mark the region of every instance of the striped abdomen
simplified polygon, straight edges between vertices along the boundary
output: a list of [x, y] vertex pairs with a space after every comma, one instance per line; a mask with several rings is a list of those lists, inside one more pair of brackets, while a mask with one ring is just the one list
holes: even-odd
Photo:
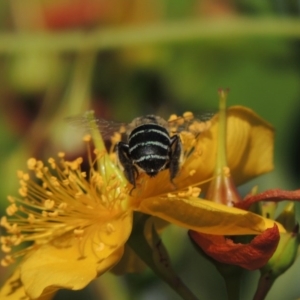
[[143, 170], [150, 176], [154, 176], [160, 171], [168, 167], [168, 165], [170, 158], [170, 146], [171, 142], [169, 134], [167, 130], [163, 126], [156, 124], [152, 123], [149, 123], [138, 126], [130, 133], [128, 143], [129, 147], [129, 151], [132, 162], [138, 166]]

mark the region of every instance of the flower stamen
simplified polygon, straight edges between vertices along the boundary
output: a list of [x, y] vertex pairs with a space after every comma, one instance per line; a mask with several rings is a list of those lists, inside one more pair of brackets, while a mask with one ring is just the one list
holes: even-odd
[[[95, 168], [99, 159], [106, 159], [105, 151], [98, 150], [93, 153], [97, 155], [93, 160], [90, 144], [90, 137], [85, 137], [90, 165], [89, 176], [81, 170], [83, 159], [80, 157], [72, 161], [67, 161], [63, 152], [58, 153], [59, 162], [53, 158], [48, 158], [49, 168], [35, 158], [30, 158], [27, 163], [30, 174], [19, 170], [17, 175], [20, 179], [20, 198], [9, 196], [8, 200], [10, 204], [6, 210], [8, 217], [2, 217], [0, 225], [6, 229], [7, 235], [0, 238], [1, 248], [4, 253], [11, 253], [2, 260], [1, 265], [6, 266], [14, 262], [16, 258], [27, 253], [37, 245], [42, 245], [54, 241], [56, 246], [66, 241], [61, 236], [74, 237], [78, 244], [78, 254], [84, 258], [85, 248], [88, 244], [88, 240], [99, 233], [104, 231], [108, 234], [112, 234], [115, 230], [114, 225], [108, 221], [124, 214], [122, 206], [126, 196], [126, 189], [119, 177], [112, 174], [107, 174], [103, 177]], [[105, 242], [101, 238], [101, 234], [97, 238], [98, 242], [93, 244], [95, 254], [105, 248]], [[24, 242], [35, 242], [30, 246], [18, 251], [13, 249]]]

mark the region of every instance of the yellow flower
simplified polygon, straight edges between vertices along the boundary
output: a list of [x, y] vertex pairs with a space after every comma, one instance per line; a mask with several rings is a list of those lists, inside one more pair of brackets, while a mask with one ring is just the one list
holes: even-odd
[[[4, 216], [1, 220], [1, 225], [6, 228], [8, 235], [1, 237], [2, 251], [8, 254], [0, 263], [4, 266], [13, 262], [18, 256], [26, 255], [20, 266], [20, 278], [29, 296], [34, 299], [39, 297], [47, 287], [63, 287], [76, 290], [84, 287], [94, 278], [103, 273], [118, 261], [123, 253], [124, 245], [130, 234], [132, 227], [132, 211], [122, 207], [127, 198], [124, 175], [112, 165], [107, 154], [103, 150], [96, 152], [96, 159], [89, 158], [90, 164], [90, 169], [88, 173], [81, 171], [82, 157], [72, 161], [65, 161], [63, 153], [60, 153], [58, 162], [52, 158], [49, 159], [49, 167], [33, 158], [28, 160], [28, 168], [30, 173], [18, 172], [21, 186], [19, 190], [20, 198], [9, 197], [10, 204], [7, 209], [8, 218]], [[34, 242], [22, 250], [11, 253], [11, 249], [24, 242]], [[96, 171], [94, 167], [96, 161], [100, 161], [102, 168], [100, 172]]]
[[[186, 228], [205, 233], [225, 235], [258, 234], [273, 226], [274, 222], [247, 211], [222, 205], [198, 198], [200, 190], [197, 186], [212, 176], [216, 155], [216, 127], [218, 116], [213, 117], [211, 127], [199, 135], [193, 133], [192, 129], [181, 133], [186, 158], [178, 176], [174, 179], [174, 184], [170, 182], [168, 170], [161, 172], [154, 179], [142, 174], [137, 181], [137, 188], [131, 191], [132, 187], [126, 181], [123, 174], [115, 164], [115, 154], [106, 152], [102, 139], [96, 131], [91, 115], [89, 114], [91, 129], [96, 149], [94, 155], [89, 148], [89, 173], [83, 172], [81, 166], [83, 160], [79, 158], [73, 161], [64, 160], [64, 154], [60, 152], [58, 161], [52, 158], [48, 160], [49, 167], [34, 158], [28, 160], [29, 173], [19, 172], [20, 183], [19, 198], [9, 197], [10, 205], [7, 209], [7, 217], [2, 217], [1, 225], [6, 228], [8, 235], [1, 237], [2, 251], [8, 254], [2, 261], [2, 265], [9, 265], [19, 256], [24, 256], [14, 277], [8, 280], [0, 293], [1, 299], [13, 299], [16, 293], [24, 290], [31, 299], [39, 299], [60, 288], [66, 288], [76, 290], [84, 287], [92, 280], [114, 266], [122, 257], [125, 244], [132, 230], [132, 215], [134, 210], [157, 217]], [[228, 141], [233, 143], [229, 155], [235, 162], [235, 169], [238, 173], [242, 168], [247, 178], [268, 171], [272, 168], [270, 155], [266, 154], [261, 164], [256, 162], [252, 147], [257, 151], [255, 132], [262, 132], [265, 137], [259, 140], [259, 145], [265, 148], [264, 141], [272, 144], [273, 131], [269, 126], [248, 109], [239, 107], [229, 110], [228, 127]], [[11, 250], [25, 241], [27, 246], [24, 250], [16, 251]], [[22, 284], [17, 290], [13, 287], [17, 276]], [[235, 155], [236, 149], [243, 149], [242, 155]], [[271, 148], [268, 144], [265, 152], [269, 153]], [[85, 138], [89, 147], [89, 138]], [[241, 175], [241, 181], [246, 179]], [[27, 242], [33, 242], [28, 247]]]

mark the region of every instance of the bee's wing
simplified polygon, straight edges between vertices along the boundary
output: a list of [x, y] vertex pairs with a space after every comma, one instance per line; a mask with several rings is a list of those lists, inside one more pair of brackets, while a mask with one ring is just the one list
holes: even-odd
[[[102, 118], [94, 118], [96, 125], [100, 132], [102, 137], [104, 140], [108, 140], [116, 133], [125, 133], [127, 124], [123, 123], [118, 123], [111, 121], [106, 120]], [[80, 129], [87, 133], [90, 133], [91, 129], [91, 123], [86, 114], [83, 114], [83, 115], [67, 117], [66, 120], [72, 127]]]

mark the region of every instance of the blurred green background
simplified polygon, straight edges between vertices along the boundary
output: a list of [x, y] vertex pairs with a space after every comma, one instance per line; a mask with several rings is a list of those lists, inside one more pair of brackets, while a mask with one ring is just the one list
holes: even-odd
[[[81, 114], [88, 109], [94, 109], [99, 117], [125, 123], [140, 115], [154, 113], [167, 118], [169, 114], [192, 110], [196, 115], [217, 110], [218, 100], [217, 91], [219, 87], [230, 88], [229, 105], [243, 105], [251, 108], [276, 127], [275, 156], [275, 171], [249, 183], [243, 189], [244, 193], [257, 183], [260, 190], [277, 187], [286, 189], [299, 188], [300, 168], [300, 144], [299, 140], [300, 124], [300, 19], [300, 2], [295, 0], [284, 1], [236, 0], [152, 0], [145, 1], [123, 0], [12, 0], [0, 2], [0, 176], [0, 199], [2, 215], [6, 208], [6, 194], [17, 194], [18, 184], [15, 171], [24, 167], [27, 158], [34, 156], [44, 159], [63, 150], [71, 157], [81, 154], [80, 143], [81, 135], [73, 134], [64, 118], [69, 116]], [[163, 236], [172, 255], [174, 264], [180, 275], [202, 299], [226, 299], [224, 283], [210, 262], [198, 256], [188, 241], [184, 230], [170, 226]], [[149, 270], [143, 274], [118, 277], [108, 274], [98, 279], [82, 292], [61, 291], [55, 299], [118, 299], [122, 300], [179, 299], [166, 285], [158, 281]], [[296, 299], [300, 297], [299, 276], [299, 260], [276, 282], [267, 299], [271, 300]], [[247, 272], [244, 277], [241, 293], [244, 299], [251, 299], [259, 272]], [[1, 268], [1, 282], [7, 277], [11, 270]]]

